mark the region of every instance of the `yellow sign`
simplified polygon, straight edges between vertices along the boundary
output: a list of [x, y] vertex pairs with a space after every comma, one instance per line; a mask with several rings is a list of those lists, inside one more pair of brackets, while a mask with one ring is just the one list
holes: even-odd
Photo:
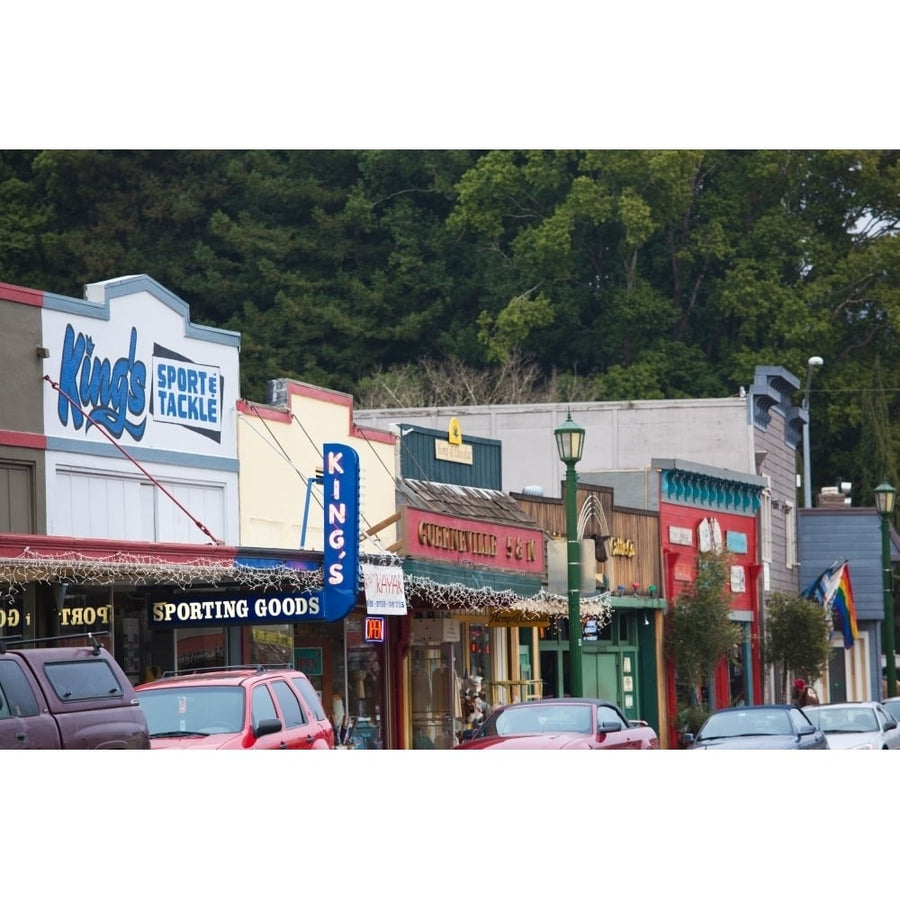
[[458, 419], [454, 417], [451, 419], [448, 434], [448, 443], [455, 445], [462, 445], [462, 433]]
[[611, 554], [614, 556], [619, 556], [631, 558], [635, 556], [635, 545], [633, 540], [628, 538], [614, 537], [612, 539]]
[[459, 444], [455, 445], [448, 441], [444, 441], [435, 438], [435, 458], [469, 465], [473, 465], [473, 450], [472, 445]]

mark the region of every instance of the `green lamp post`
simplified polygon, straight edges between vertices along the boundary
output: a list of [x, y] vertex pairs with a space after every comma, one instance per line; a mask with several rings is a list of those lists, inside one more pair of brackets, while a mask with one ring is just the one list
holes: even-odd
[[582, 632], [580, 608], [580, 557], [577, 530], [577, 479], [575, 466], [582, 456], [585, 430], [572, 421], [570, 410], [565, 423], [554, 430], [559, 458], [566, 466], [566, 483], [565, 500], [566, 518], [569, 645], [570, 688], [572, 697], [581, 697], [583, 691], [582, 652]]
[[897, 679], [895, 657], [895, 635], [890, 544], [890, 521], [894, 508], [896, 489], [886, 482], [882, 482], [874, 491], [876, 508], [881, 520], [882, 548], [884, 620], [882, 628], [882, 646], [885, 659], [887, 697], [896, 697], [896, 685]]

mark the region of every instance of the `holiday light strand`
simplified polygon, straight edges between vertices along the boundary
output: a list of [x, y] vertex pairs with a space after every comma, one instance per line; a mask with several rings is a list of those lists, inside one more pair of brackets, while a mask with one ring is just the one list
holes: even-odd
[[[477, 615], [508, 613], [526, 619], [568, 618], [568, 602], [566, 597], [541, 590], [532, 597], [525, 597], [512, 591], [500, 591], [490, 588], [474, 588], [460, 583], [440, 584], [419, 576], [405, 576], [404, 583], [408, 605], [417, 601], [428, 607]], [[608, 592], [594, 597], [580, 599], [581, 620], [596, 619], [600, 628], [612, 618], [612, 608]]]
[[[75, 551], [43, 556], [27, 548], [18, 557], [0, 557], [0, 583], [7, 583], [12, 592], [29, 582], [58, 583], [64, 581], [71, 585], [104, 586], [126, 583], [139, 587], [158, 585], [185, 589], [197, 586], [239, 586], [257, 591], [289, 589], [300, 592], [322, 590], [323, 569], [299, 570], [287, 566], [257, 567], [199, 557], [180, 564], [149, 555], [120, 552], [104, 557], [88, 557]], [[567, 598], [542, 589], [529, 598], [510, 590], [498, 590], [488, 587], [476, 588], [460, 583], [439, 583], [425, 577], [404, 574], [404, 589], [408, 609], [418, 605], [436, 609], [479, 615], [511, 615], [528, 621], [568, 616]], [[580, 599], [581, 620], [595, 619], [602, 628], [613, 615], [608, 593]], [[367, 561], [377, 564], [402, 564], [400, 557], [390, 556], [388, 560], [371, 557]]]
[[316, 590], [322, 587], [322, 570], [300, 570], [284, 566], [266, 567], [247, 566], [200, 557], [181, 563], [175, 563], [152, 556], [119, 552], [108, 557], [90, 557], [74, 552], [42, 556], [26, 548], [18, 557], [0, 558], [0, 581], [15, 585], [30, 582], [56, 583], [63, 581], [75, 585], [107, 586], [127, 582], [137, 586], [163, 585], [185, 588], [201, 585], [235, 584], [256, 590], [291, 588], [298, 591]]

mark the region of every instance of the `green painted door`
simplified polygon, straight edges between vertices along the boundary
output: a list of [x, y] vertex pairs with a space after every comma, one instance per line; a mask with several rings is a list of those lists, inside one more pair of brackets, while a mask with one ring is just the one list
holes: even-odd
[[584, 653], [582, 657], [583, 667], [583, 684], [585, 696], [606, 699], [621, 705], [619, 696], [618, 659], [618, 654], [614, 652], [602, 653]]

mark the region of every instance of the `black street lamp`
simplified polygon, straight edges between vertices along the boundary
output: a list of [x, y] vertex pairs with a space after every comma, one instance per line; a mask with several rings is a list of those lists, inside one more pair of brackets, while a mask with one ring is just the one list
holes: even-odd
[[566, 466], [566, 484], [565, 501], [566, 517], [569, 642], [570, 689], [572, 697], [581, 697], [583, 688], [582, 655], [582, 630], [580, 608], [580, 558], [577, 534], [577, 478], [575, 466], [582, 456], [585, 430], [573, 422], [569, 411], [565, 423], [554, 430], [559, 458]]
[[890, 545], [890, 519], [893, 512], [896, 492], [894, 487], [883, 481], [874, 491], [876, 508], [881, 520], [884, 605], [884, 620], [882, 630], [882, 646], [885, 657], [887, 697], [896, 697], [896, 681], [894, 615]]

